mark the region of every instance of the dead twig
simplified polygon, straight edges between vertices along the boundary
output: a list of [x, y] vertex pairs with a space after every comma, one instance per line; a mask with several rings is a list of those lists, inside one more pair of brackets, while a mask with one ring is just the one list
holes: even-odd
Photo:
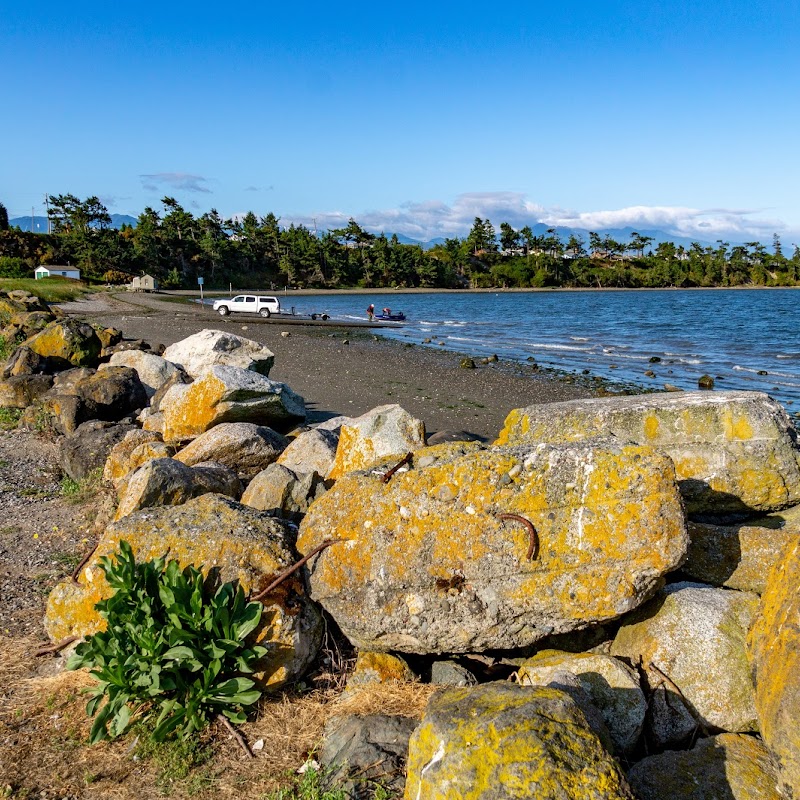
[[251, 750], [244, 736], [240, 732], [236, 730], [228, 719], [221, 713], [217, 715], [217, 719], [225, 726], [244, 751], [249, 759], [254, 759], [254, 755]]
[[37, 657], [53, 653], [56, 653], [65, 648], [82, 637], [76, 635], [72, 635], [54, 644], [43, 646], [37, 649], [34, 654]]
[[388, 483], [394, 474], [403, 466], [411, 463], [413, 456], [412, 452], [408, 452], [396, 465], [391, 468], [383, 475], [382, 480], [383, 483]]
[[686, 709], [702, 732], [704, 736], [710, 736], [710, 731], [698, 713], [687, 699], [679, 687], [658, 667], [653, 662], [649, 662], [649, 668], [655, 672], [666, 686], [674, 691], [681, 699]]
[[347, 540], [341, 539], [327, 540], [315, 548], [309, 553], [277, 576], [268, 586], [249, 598], [251, 602], [261, 600], [285, 580], [304, 565], [308, 561], [314, 556], [331, 545]]
[[99, 541], [84, 557], [79, 563], [76, 567], [71, 576], [72, 583], [78, 583], [78, 578], [83, 568], [88, 562], [96, 551], [99, 545]]
[[527, 519], [520, 515], [512, 513], [503, 513], [496, 516], [501, 520], [513, 520], [519, 522], [525, 526], [529, 533], [529, 545], [526, 557], [530, 561], [537, 557], [539, 548], [538, 536], [534, 525]]

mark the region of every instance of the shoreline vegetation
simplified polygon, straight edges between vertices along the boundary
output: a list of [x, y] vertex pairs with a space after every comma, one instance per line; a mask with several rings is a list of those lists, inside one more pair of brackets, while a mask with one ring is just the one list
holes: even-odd
[[654, 238], [633, 232], [626, 243], [591, 231], [587, 240], [573, 233], [563, 239], [554, 228], [527, 225], [518, 230], [503, 221], [497, 231], [491, 221], [476, 216], [468, 236], [443, 239], [426, 250], [418, 244], [404, 244], [395, 236], [370, 234], [352, 217], [346, 227], [318, 233], [301, 225], [282, 226], [274, 213], [259, 217], [252, 211], [237, 219], [223, 219], [214, 208], [196, 218], [172, 197], [163, 197], [161, 211], [148, 207], [140, 214], [135, 227], [110, 228], [111, 216], [96, 196], [82, 200], [70, 194], [49, 196], [49, 217], [53, 233], [32, 233], [8, 227], [7, 215], [0, 214], [0, 278], [28, 277], [38, 265], [72, 265], [91, 283], [125, 284], [144, 272], [155, 278], [163, 289], [195, 289], [200, 278], [210, 292], [234, 286], [274, 291], [287, 287], [300, 290], [459, 289], [528, 289], [772, 287], [796, 286], [800, 280], [800, 247], [794, 244], [792, 254], [785, 253], [778, 234], [773, 237], [771, 252], [759, 241], [732, 245], [719, 239], [714, 246], [694, 242], [688, 247], [670, 242], [655, 243]]

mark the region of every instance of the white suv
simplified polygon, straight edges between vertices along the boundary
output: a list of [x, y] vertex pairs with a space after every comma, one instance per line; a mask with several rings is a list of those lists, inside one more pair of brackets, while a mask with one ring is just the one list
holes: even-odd
[[213, 305], [213, 310], [217, 311], [221, 316], [225, 316], [232, 312], [242, 312], [255, 313], [259, 314], [263, 317], [269, 317], [273, 313], [280, 313], [280, 303], [277, 297], [271, 296], [242, 295], [238, 295], [231, 299], [224, 299], [216, 300]]

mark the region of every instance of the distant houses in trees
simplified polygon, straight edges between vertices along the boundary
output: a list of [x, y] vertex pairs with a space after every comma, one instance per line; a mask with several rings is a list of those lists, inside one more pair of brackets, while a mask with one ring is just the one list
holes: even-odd
[[50, 265], [49, 267], [41, 266], [36, 269], [33, 276], [37, 280], [49, 277], [65, 277], [77, 280], [80, 280], [80, 270], [67, 266]]

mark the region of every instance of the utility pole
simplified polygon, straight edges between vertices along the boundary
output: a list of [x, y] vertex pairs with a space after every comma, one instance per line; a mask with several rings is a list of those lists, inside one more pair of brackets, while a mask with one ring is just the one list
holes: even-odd
[[31, 232], [35, 232], [34, 227], [34, 208], [32, 205], [31, 214]]
[[47, 231], [49, 235], [51, 232], [51, 221], [49, 215], [49, 198], [47, 193], [45, 193], [44, 198], [46, 210], [47, 218], [48, 229]]

